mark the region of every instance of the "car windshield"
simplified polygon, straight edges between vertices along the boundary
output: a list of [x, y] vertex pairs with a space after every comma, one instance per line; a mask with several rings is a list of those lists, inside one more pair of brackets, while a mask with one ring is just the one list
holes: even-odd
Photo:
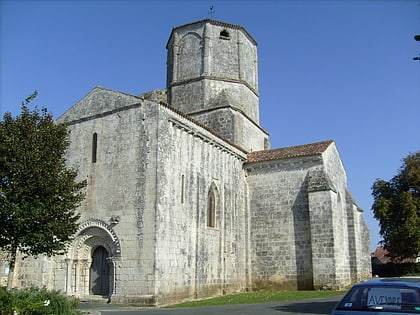
[[357, 286], [352, 288], [342, 300], [337, 307], [338, 309], [347, 310], [368, 310], [379, 311], [377, 310], [395, 312], [420, 313], [420, 291], [416, 288], [392, 286]]

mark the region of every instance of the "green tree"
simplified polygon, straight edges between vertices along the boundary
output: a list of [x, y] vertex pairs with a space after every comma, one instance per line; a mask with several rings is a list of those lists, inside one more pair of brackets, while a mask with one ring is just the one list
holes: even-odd
[[77, 174], [76, 170], [66, 167], [66, 161], [65, 154], [69, 144], [68, 130], [65, 124], [54, 123], [52, 116], [45, 108], [30, 110], [27, 105], [37, 96], [36, 91], [22, 103], [21, 114], [15, 117], [6, 112], [0, 124], [0, 249], [8, 254], [10, 265], [13, 270], [17, 251], [25, 257], [43, 254], [50, 256], [64, 252], [66, 246], [71, 240], [78, 226], [79, 215], [75, 210], [84, 197], [83, 189], [86, 185], [86, 181], [76, 181]]
[[420, 151], [409, 155], [403, 159], [403, 164], [397, 175], [392, 178], [389, 182], [379, 179], [375, 181], [372, 187], [372, 194], [374, 198], [374, 202], [372, 208], [375, 218], [379, 221], [380, 227], [380, 233], [383, 238], [381, 243], [389, 252], [391, 257], [399, 259], [416, 257], [420, 252]]

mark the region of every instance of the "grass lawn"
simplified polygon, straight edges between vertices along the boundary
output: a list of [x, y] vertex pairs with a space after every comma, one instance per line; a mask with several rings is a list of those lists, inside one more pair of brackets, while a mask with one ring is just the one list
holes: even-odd
[[215, 305], [240, 304], [247, 304], [267, 302], [280, 302], [293, 301], [314, 298], [324, 298], [344, 295], [347, 291], [257, 291], [255, 292], [251, 292], [228, 295], [203, 300], [187, 302], [170, 306], [171, 308], [180, 307], [212, 306]]

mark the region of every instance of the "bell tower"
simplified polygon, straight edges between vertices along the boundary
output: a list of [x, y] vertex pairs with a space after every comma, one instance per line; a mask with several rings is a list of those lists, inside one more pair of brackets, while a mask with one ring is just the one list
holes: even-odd
[[257, 57], [257, 43], [242, 26], [207, 19], [174, 28], [167, 43], [167, 81], [168, 103], [211, 128], [228, 140], [248, 151], [268, 149], [268, 134], [259, 124], [259, 103]]

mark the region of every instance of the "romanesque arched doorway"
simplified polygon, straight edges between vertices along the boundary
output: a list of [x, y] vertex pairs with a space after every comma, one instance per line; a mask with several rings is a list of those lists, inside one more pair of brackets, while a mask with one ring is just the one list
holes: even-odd
[[109, 293], [110, 271], [110, 265], [108, 259], [109, 255], [106, 249], [102, 246], [98, 246], [93, 250], [92, 257], [92, 262], [90, 267], [89, 278], [89, 290], [91, 294], [96, 295], [100, 295], [107, 296]]
[[65, 290], [67, 294], [81, 297], [85, 297], [91, 295], [99, 295], [111, 297], [115, 292], [116, 283], [117, 263], [121, 256], [121, 247], [117, 236], [112, 227], [108, 224], [101, 220], [95, 219], [90, 219], [80, 224], [80, 225], [66, 259], [67, 269]]

